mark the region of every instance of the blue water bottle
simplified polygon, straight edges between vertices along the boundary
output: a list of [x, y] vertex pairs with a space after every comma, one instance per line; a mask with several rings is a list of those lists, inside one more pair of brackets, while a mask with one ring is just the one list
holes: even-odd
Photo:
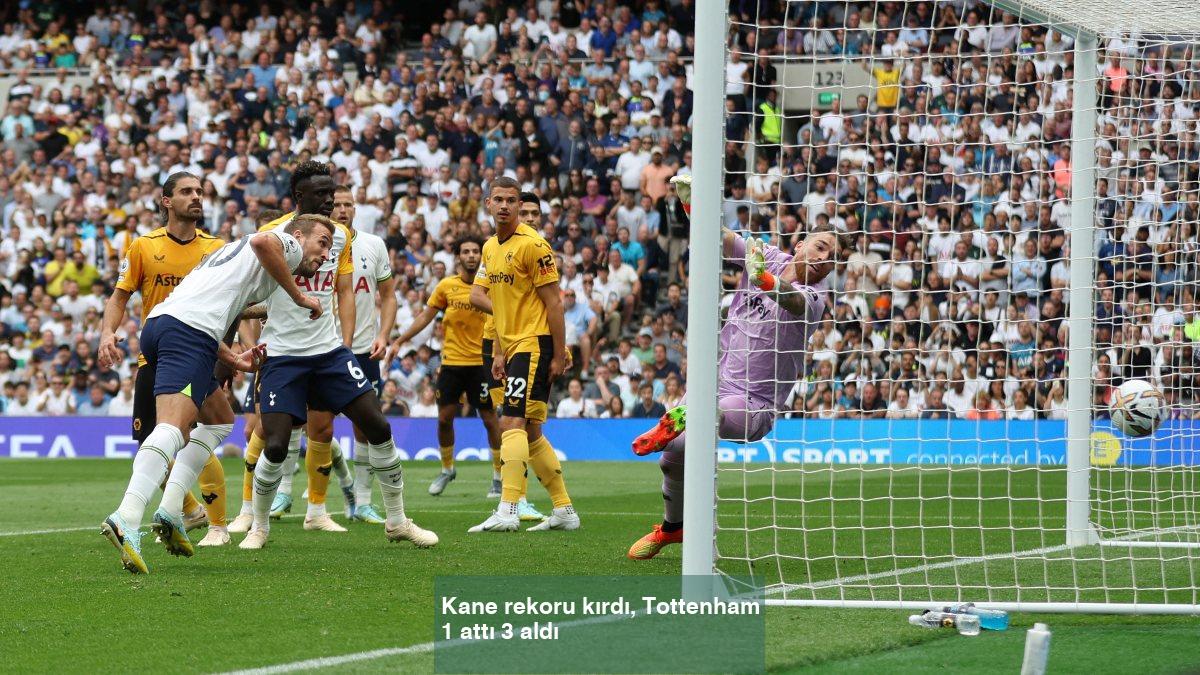
[[1009, 616], [1005, 611], [992, 609], [983, 609], [975, 607], [974, 603], [968, 602], [945, 607], [943, 611], [953, 613], [965, 613], [979, 617], [981, 629], [1002, 631], [1007, 629], [1009, 624]]

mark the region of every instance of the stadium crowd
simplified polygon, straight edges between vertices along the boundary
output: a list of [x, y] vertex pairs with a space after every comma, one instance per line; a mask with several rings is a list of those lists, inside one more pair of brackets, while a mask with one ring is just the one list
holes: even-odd
[[[558, 253], [573, 369], [558, 385], [557, 416], [656, 417], [682, 400], [685, 390], [689, 221], [668, 179], [691, 171], [693, 0], [458, 0], [418, 31], [392, 3], [321, 0], [307, 10], [204, 0], [184, 10], [158, 3], [146, 13], [102, 6], [70, 16], [49, 2], [1, 9], [0, 64], [8, 85], [0, 129], [0, 408], [8, 415], [130, 414], [137, 320], [125, 326], [126, 361], [109, 370], [94, 359], [103, 305], [130, 241], [157, 226], [156, 199], [164, 176], [183, 169], [204, 177], [206, 229], [227, 240], [252, 232], [268, 211], [292, 209], [288, 168], [309, 158], [329, 162], [357, 200], [353, 226], [385, 237], [399, 284], [398, 332], [412, 323], [438, 281], [455, 270], [453, 243], [459, 234], [492, 234], [482, 199], [495, 176], [511, 175], [543, 201], [542, 233]], [[734, 0], [726, 83], [725, 226], [789, 249], [800, 233], [825, 223], [848, 235], [828, 312], [811, 345], [809, 374], [793, 390], [791, 414], [810, 417], [1022, 419], [1064, 416], [1070, 221], [1071, 39], [975, 1], [829, 3]], [[1104, 39], [1097, 149], [1097, 414], [1121, 379], [1142, 377], [1163, 386], [1176, 416], [1191, 414], [1200, 324], [1195, 305], [1198, 174], [1196, 54], [1186, 48], [1124, 35]], [[822, 111], [785, 110], [777, 65], [800, 56], [859, 60], [876, 85]], [[436, 321], [388, 365], [382, 404], [388, 414], [436, 415], [432, 383], [444, 334]], [[735, 287], [739, 269], [729, 265], [722, 283]]]

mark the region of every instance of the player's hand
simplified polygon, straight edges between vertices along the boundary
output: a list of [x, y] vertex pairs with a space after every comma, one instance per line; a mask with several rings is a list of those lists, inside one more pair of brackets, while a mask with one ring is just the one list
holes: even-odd
[[301, 296], [295, 300], [295, 305], [308, 309], [309, 311], [310, 320], [315, 320], [321, 316], [322, 312], [322, 308], [319, 300], [311, 296], [301, 294]]
[[503, 353], [496, 353], [491, 368], [492, 378], [499, 381], [504, 381], [506, 378], [506, 363]]
[[244, 351], [236, 357], [232, 365], [236, 370], [246, 372], [255, 372], [260, 369], [267, 357], [266, 356], [267, 346], [263, 343]]
[[399, 338], [389, 344], [382, 359], [382, 362], [385, 367], [390, 364], [399, 352], [401, 345]]
[[118, 341], [115, 334], [109, 333], [102, 336], [98, 349], [99, 364], [114, 368], [123, 358], [123, 352], [117, 347]]
[[569, 354], [565, 352], [555, 354], [551, 361], [549, 369], [549, 375], [551, 382], [557, 380], [565, 371], [570, 361]]
[[384, 337], [376, 337], [371, 346], [369, 354], [372, 360], [380, 360], [390, 352], [390, 344]]
[[756, 237], [751, 237], [747, 240], [746, 247], [745, 269], [747, 274], [749, 274], [751, 283], [758, 288], [763, 288], [767, 278], [766, 266], [762, 241]]

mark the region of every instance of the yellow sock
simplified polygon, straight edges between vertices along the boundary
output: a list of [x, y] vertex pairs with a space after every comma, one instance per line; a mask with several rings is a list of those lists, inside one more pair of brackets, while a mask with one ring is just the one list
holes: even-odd
[[[491, 455], [493, 470], [493, 478], [498, 477], [502, 478], [501, 469], [502, 464], [501, 451], [499, 448], [491, 448]], [[523, 479], [521, 483], [521, 492], [520, 497], [525, 498], [527, 491], [527, 479]]]
[[199, 475], [199, 482], [202, 496], [205, 502], [211, 526], [226, 526], [226, 494], [225, 475], [220, 460], [213, 453]]
[[245, 460], [245, 469], [243, 477], [243, 491], [242, 496], [243, 502], [250, 502], [253, 498], [253, 478], [255, 466], [265, 447], [265, 440], [257, 434], [253, 433], [246, 447]]
[[332, 467], [332, 455], [331, 442], [325, 442], [315, 441], [310, 438], [308, 442], [305, 464], [308, 476], [308, 500], [310, 504], [319, 505], [325, 503]]
[[440, 447], [441, 463], [443, 470], [451, 470], [454, 466], [454, 445]]
[[554, 508], [561, 508], [571, 504], [571, 500], [566, 489], [562, 473], [562, 466], [547, 438], [543, 435], [529, 445], [529, 462], [541, 484], [545, 487], [550, 496]]
[[512, 503], [518, 502], [522, 493], [522, 487], [525, 482], [525, 475], [530, 453], [530, 449], [525, 429], [514, 429], [503, 432], [502, 437], [501, 449], [502, 501]]

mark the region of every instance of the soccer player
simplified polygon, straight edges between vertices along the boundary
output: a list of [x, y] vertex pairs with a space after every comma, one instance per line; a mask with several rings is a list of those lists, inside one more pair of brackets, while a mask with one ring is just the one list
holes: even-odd
[[[322, 311], [318, 302], [300, 291], [291, 275], [311, 276], [326, 258], [332, 238], [332, 226], [324, 219], [310, 218], [297, 220], [286, 229], [247, 236], [216, 251], [185, 277], [172, 294], [149, 313], [141, 334], [141, 350], [155, 373], [156, 426], [146, 437], [135, 456], [132, 475], [120, 507], [105, 519], [100, 530], [119, 551], [124, 568], [136, 574], [149, 572], [141, 554], [139, 528], [150, 496], [175, 458], [160, 506], [153, 516], [153, 528], [171, 554], [189, 556], [194, 552], [182, 524], [182, 498], [206, 460], [176, 455], [187, 444], [191, 427], [209, 394], [217, 387], [213, 369], [218, 361], [238, 370], [253, 371], [260, 365], [265, 350], [259, 345], [237, 356], [220, 340], [247, 306], [263, 301], [278, 288], [285, 288], [291, 301], [315, 318]], [[107, 359], [113, 357], [110, 344]]]
[[501, 176], [491, 183], [486, 205], [495, 225], [496, 235], [484, 244], [482, 261], [471, 294], [472, 304], [495, 317], [497, 340], [492, 365], [492, 376], [506, 383], [500, 420], [502, 492], [498, 508], [482, 523], [467, 530], [472, 533], [518, 530], [518, 501], [529, 464], [549, 494], [554, 506], [551, 516], [529, 530], [578, 529], [580, 521], [566, 490], [560, 461], [540, 429], [546, 418], [551, 382], [563, 373], [568, 361], [565, 340], [565, 325], [554, 255], [548, 243], [533, 228], [519, 222], [520, 185], [513, 179]]
[[[759, 440], [769, 432], [795, 381], [801, 376], [809, 334], [820, 324], [827, 302], [823, 281], [834, 268], [840, 240], [827, 225], [811, 229], [790, 255], [753, 237], [747, 241], [730, 230], [722, 229], [724, 259], [743, 262], [744, 271], [720, 334], [719, 381], [719, 437], [744, 443]], [[630, 547], [627, 556], [638, 561], [653, 558], [667, 545], [682, 542], [683, 485], [686, 406], [679, 406], [667, 412], [654, 428], [638, 437], [632, 447], [638, 456], [663, 451], [659, 462], [663, 475], [664, 520]], [[681, 200], [690, 206], [690, 176], [672, 178]]]
[[[390, 257], [383, 239], [369, 232], [353, 230], [352, 226], [355, 216], [355, 203], [349, 186], [338, 186], [335, 190], [332, 218], [352, 229], [353, 294], [355, 305], [355, 325], [351, 350], [378, 397], [382, 392], [380, 360], [386, 350], [397, 312], [396, 281], [392, 274]], [[363, 456], [354, 462], [354, 474], [352, 478], [354, 509], [348, 515], [354, 520], [372, 524], [383, 524], [385, 520], [371, 503], [373, 478], [367, 458]], [[333, 442], [333, 470], [338, 473], [345, 464], [344, 457], [335, 438]], [[354, 426], [354, 439], [356, 446], [366, 453], [367, 439], [362, 430]]]
[[[255, 375], [250, 373], [247, 377], [248, 388], [241, 404], [244, 423], [245, 442], [249, 444], [252, 432], [257, 426], [257, 412], [254, 394], [256, 388]], [[242, 345], [256, 345], [261, 332], [262, 320], [258, 318], [250, 318], [239, 322], [239, 340]], [[239, 531], [243, 533], [248, 530], [251, 517], [249, 504], [253, 470], [252, 467], [244, 477], [244, 490], [242, 510], [234, 524], [245, 515], [245, 527], [239, 530], [232, 529], [235, 525], [231, 523], [229, 532]], [[256, 229], [282, 216], [283, 212], [278, 209], [263, 209], [255, 219]]]
[[439, 496], [456, 476], [454, 461], [455, 437], [453, 422], [460, 412], [464, 393], [479, 412], [494, 453], [499, 452], [499, 426], [490, 392], [490, 362], [484, 362], [481, 356], [484, 326], [487, 315], [470, 303], [471, 290], [481, 257], [482, 242], [470, 236], [457, 239], [453, 247], [458, 261], [457, 274], [443, 278], [435, 288], [424, 309], [414, 320], [413, 324], [393, 342], [389, 349], [388, 360], [405, 344], [427, 327], [439, 313], [443, 314], [445, 342], [436, 385], [438, 408], [438, 439], [441, 452], [442, 470], [429, 486], [429, 494]]
[[[201, 181], [186, 171], [169, 175], [163, 187], [162, 204], [165, 225], [134, 241], [129, 247], [119, 269], [118, 282], [105, 307], [99, 350], [100, 360], [111, 365], [121, 359], [114, 331], [123, 322], [129, 298], [135, 290], [142, 294], [142, 324], [150, 312], [172, 292], [180, 281], [207, 256], [223, 246], [224, 242], [198, 229], [196, 224], [203, 218]], [[225, 475], [220, 462], [213, 452], [230, 432], [234, 418], [225, 396], [213, 396], [206, 400], [199, 414], [200, 423], [191, 435], [191, 445], [180, 453], [207, 456], [199, 477], [203, 497], [208, 504], [207, 512], [191, 494], [190, 485], [185, 486], [183, 510], [185, 530], [191, 530], [210, 522], [210, 530], [198, 545], [218, 546], [230, 543], [225, 527]], [[140, 445], [155, 427], [155, 371], [139, 353], [134, 393], [133, 437]]]
[[[292, 429], [298, 423], [310, 422], [307, 464], [310, 478], [332, 462], [332, 418], [339, 413], [344, 414], [365, 434], [370, 465], [380, 482], [386, 514], [385, 535], [391, 541], [409, 540], [419, 547], [431, 547], [439, 541], [435, 533], [420, 528], [404, 514], [402, 470], [389, 425], [368, 378], [351, 351], [356, 311], [351, 285], [353, 268], [350, 258], [351, 231], [336, 223], [331, 253], [306, 289], [325, 310], [322, 317], [310, 322], [289, 305], [286, 297], [276, 293], [267, 300], [268, 321], [262, 334], [269, 356], [258, 377], [258, 401], [265, 448], [255, 464], [252, 527], [238, 547], [245, 549], [260, 549], [268, 542], [270, 510], [282, 477]], [[284, 222], [268, 224], [268, 231], [289, 227], [288, 222], [311, 213], [332, 214], [336, 187], [327, 164], [311, 161], [302, 163], [293, 174], [291, 189], [298, 213], [285, 216]], [[324, 510], [324, 495], [311, 493], [320, 483], [310, 480], [310, 501], [305, 529], [341, 529]], [[339, 297], [339, 325], [335, 324], [331, 310], [335, 286]]]
[[[335, 186], [331, 219], [344, 226], [349, 241], [344, 249], [347, 261], [354, 269], [347, 275], [339, 271], [334, 284], [337, 293], [333, 297], [338, 330], [345, 340], [346, 332], [342, 327], [349, 320], [344, 308], [352, 296], [355, 306], [351, 349], [377, 396], [381, 393], [379, 360], [387, 346], [396, 311], [395, 285], [386, 246], [379, 236], [353, 231], [354, 201], [349, 186]], [[337, 440], [333, 436], [333, 415], [328, 411], [310, 409], [306, 426], [310, 452], [305, 457], [308, 488], [305, 492], [308, 505], [304, 529], [342, 532], [346, 529], [333, 521], [326, 512], [325, 499], [331, 474], [337, 475], [345, 500], [347, 518], [381, 525], [385, 521], [370, 503], [371, 479], [368, 461], [357, 462], [356, 472], [362, 475], [366, 500], [360, 513], [357, 508], [356, 477], [352, 474]], [[292, 475], [295, 471], [300, 442], [300, 429], [294, 428], [289, 440], [288, 457], [285, 462], [281, 482], [271, 507], [270, 517], [275, 520], [292, 509]], [[360, 429], [355, 428], [356, 441], [365, 449], [366, 440]], [[380, 309], [376, 310], [375, 299], [377, 292], [380, 296]], [[262, 437], [262, 430], [256, 428], [255, 433]]]

